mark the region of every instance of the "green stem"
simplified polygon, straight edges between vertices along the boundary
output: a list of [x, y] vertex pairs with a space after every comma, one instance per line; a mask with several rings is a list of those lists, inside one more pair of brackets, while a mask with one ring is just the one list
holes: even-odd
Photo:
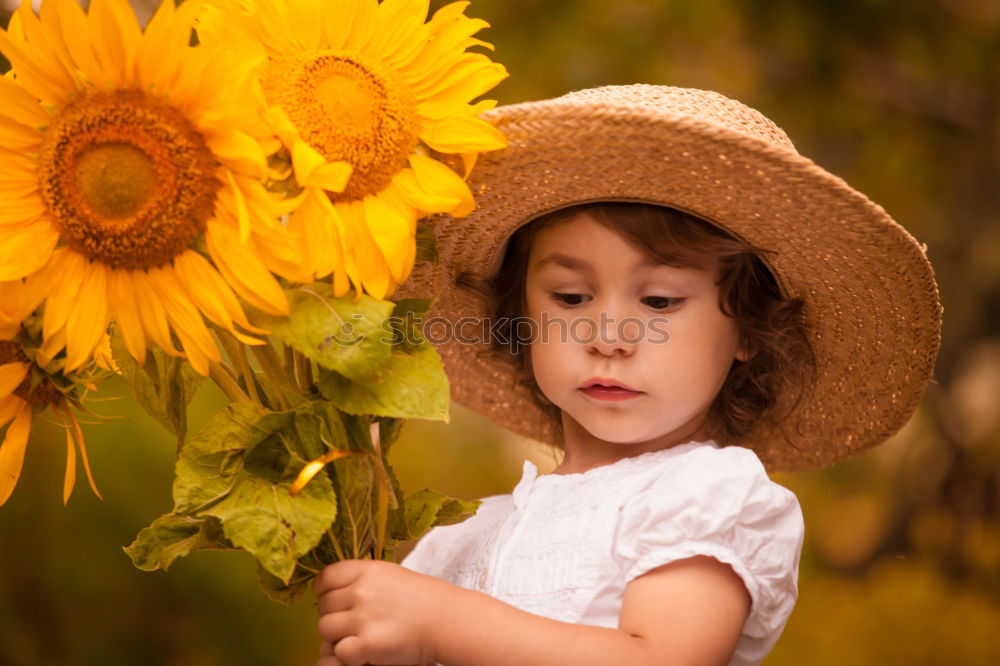
[[283, 368], [290, 368], [294, 367], [294, 360], [295, 350], [292, 346], [288, 344], [284, 344], [284, 355]]
[[268, 343], [258, 346], [252, 346], [251, 350], [274, 389], [275, 396], [282, 409], [289, 409], [290, 405], [281, 393], [281, 389], [295, 390], [288, 377], [283, 366], [272, 345]]
[[258, 388], [258, 384], [255, 373], [250, 365], [245, 350], [247, 346], [232, 338], [225, 330], [217, 329], [215, 335], [231, 360], [235, 365], [241, 376], [249, 394], [249, 399], [256, 403], [263, 405]]
[[375, 461], [378, 484], [376, 496], [376, 514], [375, 549], [374, 558], [381, 560], [384, 555], [385, 534], [388, 520], [389, 496], [391, 489], [391, 485], [382, 454], [380, 438], [379, 422], [373, 422], [370, 426], [370, 434], [375, 455]]
[[309, 392], [313, 382], [312, 375], [312, 369], [311, 360], [298, 351], [294, 351], [294, 363], [300, 392], [304, 394]]
[[327, 533], [330, 539], [335, 552], [337, 556], [339, 561], [343, 561], [347, 559], [335, 535], [334, 535], [332, 527], [327, 529]]
[[213, 361], [209, 367], [209, 376], [214, 381], [230, 400], [234, 402], [250, 402], [249, 398], [242, 390], [230, 374], [228, 370], [218, 363]]

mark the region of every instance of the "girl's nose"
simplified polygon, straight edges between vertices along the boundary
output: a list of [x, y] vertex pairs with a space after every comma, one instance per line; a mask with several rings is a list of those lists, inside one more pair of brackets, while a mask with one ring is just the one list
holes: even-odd
[[642, 338], [642, 321], [635, 317], [619, 317], [613, 316], [607, 312], [602, 312], [597, 320], [591, 320], [591, 338], [586, 341], [588, 352], [609, 356], [616, 355], [629, 356], [635, 353], [636, 347]]

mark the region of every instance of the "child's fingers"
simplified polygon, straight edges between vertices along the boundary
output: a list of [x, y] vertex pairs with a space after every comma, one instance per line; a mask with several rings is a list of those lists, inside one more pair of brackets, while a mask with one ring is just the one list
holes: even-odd
[[317, 662], [316, 666], [346, 666], [334, 656], [330, 655], [331, 656], [324, 656]]
[[322, 615], [317, 624], [319, 636], [327, 641], [336, 642], [346, 637], [351, 636], [356, 634], [358, 630], [357, 623], [351, 613], [347, 612], [339, 612]]
[[330, 641], [323, 640], [320, 646], [320, 656], [334, 656], [334, 644]]
[[314, 578], [313, 587], [317, 597], [329, 590], [347, 586], [359, 578], [364, 570], [364, 563], [357, 560], [345, 560], [328, 565]]
[[353, 606], [352, 600], [353, 596], [349, 590], [332, 590], [324, 593], [318, 597], [316, 606], [318, 614], [323, 615], [348, 610]]

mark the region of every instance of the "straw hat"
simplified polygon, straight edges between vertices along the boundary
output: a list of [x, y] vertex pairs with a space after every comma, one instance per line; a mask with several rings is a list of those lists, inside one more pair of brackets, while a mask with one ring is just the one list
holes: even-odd
[[[401, 294], [436, 294], [432, 315], [455, 321], [463, 317], [487, 317], [486, 303], [473, 292], [455, 287], [455, 277], [468, 270], [483, 274], [498, 269], [507, 239], [517, 228], [543, 214], [575, 204], [596, 201], [635, 201], [671, 206], [703, 218], [758, 247], [775, 251], [764, 258], [786, 295], [805, 299], [808, 334], [817, 360], [816, 390], [787, 420], [783, 428], [793, 441], [759, 429], [748, 443], [771, 471], [825, 466], [883, 441], [906, 424], [931, 376], [940, 340], [941, 308], [931, 266], [922, 247], [878, 205], [798, 153], [783, 131], [757, 111], [711, 91], [635, 84], [588, 89], [551, 100], [503, 106], [483, 115], [510, 139], [509, 149], [481, 155], [469, 182], [479, 205], [471, 216], [458, 220], [443, 216], [435, 221], [439, 262], [418, 264]], [[514, 366], [495, 360], [486, 343], [470, 344], [453, 340], [437, 346], [451, 382], [453, 399], [516, 433], [544, 442], [555, 441], [551, 423], [515, 379]]]

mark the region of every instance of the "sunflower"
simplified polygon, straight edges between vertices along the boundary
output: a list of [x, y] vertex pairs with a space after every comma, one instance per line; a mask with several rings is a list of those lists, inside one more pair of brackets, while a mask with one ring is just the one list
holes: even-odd
[[71, 409], [71, 402], [59, 388], [53, 378], [32, 363], [19, 344], [12, 341], [0, 341], [0, 429], [7, 428], [0, 440], [0, 507], [5, 503], [13, 491], [20, 476], [34, 412], [50, 408], [57, 414], [66, 431], [67, 459], [63, 488], [63, 502], [67, 503], [76, 481], [76, 450], [78, 446], [89, 483], [94, 493], [101, 498], [91, 471], [81, 428]]
[[[250, 334], [266, 333], [249, 324], [238, 298], [274, 315], [288, 314], [288, 303], [273, 273], [292, 279], [304, 279], [302, 247], [278, 220], [287, 210], [264, 189], [268, 155], [281, 147], [255, 110], [264, 106], [250, 74], [254, 64], [233, 60], [211, 48], [189, 45], [199, 1], [191, 0], [176, 8], [171, 0], [164, 1], [143, 32], [127, 0], [92, 0], [86, 14], [74, 0], [43, 0], [39, 16], [24, 2], [0, 36], [0, 49], [12, 64], [12, 71], [0, 79], [0, 283], [26, 279], [17, 304], [11, 289], [0, 292], [0, 333], [12, 336], [11, 312], [24, 317], [44, 304], [44, 341], [34, 362], [45, 368], [65, 348], [62, 372], [84, 367], [114, 319], [129, 351], [141, 364], [151, 344], [187, 359], [203, 375], [221, 356], [205, 318], [250, 345], [261, 342]], [[26, 416], [16, 423], [15, 435], [23, 431]]]
[[477, 153], [506, 147], [504, 135], [477, 116], [496, 102], [469, 103], [508, 76], [504, 67], [483, 54], [467, 51], [474, 46], [492, 47], [472, 36], [489, 24], [463, 15], [468, 2], [448, 4], [426, 21], [429, 0], [343, 0], [335, 3], [322, 0], [211, 0], [199, 18], [198, 35], [204, 42], [223, 44], [243, 52], [248, 61], [261, 60], [257, 73], [268, 108], [265, 115], [289, 153], [298, 186], [302, 187], [301, 202], [288, 224], [306, 240], [307, 266], [320, 278], [331, 275], [335, 293], [342, 296], [352, 285], [382, 300], [409, 276], [415, 257], [415, 232], [418, 218], [430, 213], [468, 214], [474, 207], [472, 195], [461, 176], [431, 155], [460, 155], [467, 173]]

